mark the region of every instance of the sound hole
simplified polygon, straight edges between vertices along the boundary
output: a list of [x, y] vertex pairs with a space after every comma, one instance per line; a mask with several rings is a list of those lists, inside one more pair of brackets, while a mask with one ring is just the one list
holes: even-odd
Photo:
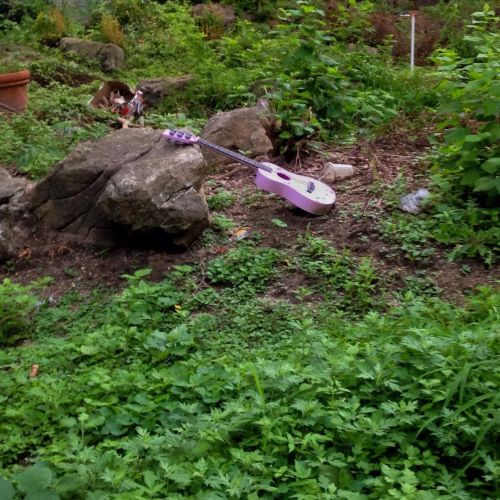
[[278, 172], [277, 175], [281, 178], [285, 180], [290, 180], [290, 177], [284, 173], [282, 172]]

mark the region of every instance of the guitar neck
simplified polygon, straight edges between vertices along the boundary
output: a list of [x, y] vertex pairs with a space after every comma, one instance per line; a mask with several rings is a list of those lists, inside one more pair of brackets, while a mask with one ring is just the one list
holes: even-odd
[[255, 160], [249, 158], [241, 154], [217, 145], [211, 143], [203, 139], [198, 138], [197, 143], [214, 151], [218, 152], [239, 162], [247, 166], [257, 169], [262, 169], [271, 173], [274, 170], [272, 168], [262, 163]]

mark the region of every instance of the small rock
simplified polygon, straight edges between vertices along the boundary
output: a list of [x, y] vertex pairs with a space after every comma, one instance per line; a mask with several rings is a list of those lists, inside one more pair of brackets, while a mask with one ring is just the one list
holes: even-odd
[[400, 200], [400, 204], [399, 208], [404, 211], [409, 213], [416, 214], [422, 211], [422, 201], [426, 199], [430, 196], [430, 192], [424, 188], [404, 196]]
[[349, 164], [338, 164], [330, 162], [327, 162], [324, 171], [323, 175], [323, 179], [330, 182], [337, 181], [346, 178], [348, 178], [354, 175], [354, 167]]

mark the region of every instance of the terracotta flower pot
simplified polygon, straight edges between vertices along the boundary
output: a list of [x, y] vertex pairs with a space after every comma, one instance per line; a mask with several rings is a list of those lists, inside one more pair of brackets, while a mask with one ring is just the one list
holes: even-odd
[[[29, 69], [17, 72], [0, 74], [0, 105], [0, 109], [7, 109], [18, 112], [24, 111], [26, 109], [28, 98], [28, 84], [30, 81], [30, 74]], [[4, 108], [1, 105], [6, 106]]]

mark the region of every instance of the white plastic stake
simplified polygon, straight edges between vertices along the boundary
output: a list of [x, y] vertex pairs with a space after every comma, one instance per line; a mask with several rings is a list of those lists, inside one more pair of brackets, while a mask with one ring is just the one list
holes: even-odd
[[411, 19], [411, 32], [410, 53], [410, 67], [412, 72], [414, 71], [415, 61], [415, 42], [416, 20], [416, 14], [414, 11], [409, 14], [400, 14], [400, 17], [410, 17]]
[[410, 60], [410, 65], [411, 71], [414, 71], [415, 59], [415, 36], [416, 20], [416, 16], [415, 12], [411, 12], [411, 39]]

